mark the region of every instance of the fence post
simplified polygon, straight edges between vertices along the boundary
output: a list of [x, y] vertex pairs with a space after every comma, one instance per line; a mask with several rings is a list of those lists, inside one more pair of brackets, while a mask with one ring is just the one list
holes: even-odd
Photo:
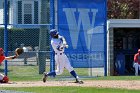
[[[7, 5], [7, 0], [5, 0], [4, 3], [4, 22], [5, 20], [4, 27], [5, 25], [4, 30], [4, 44], [5, 56], [7, 56], [8, 52], [8, 36], [7, 23], [8, 19], [7, 21], [8, 17], [7, 10], [8, 3]], [[7, 74], [8, 69], [7, 66], [7, 60], [5, 60], [5, 69], [4, 72], [6, 76]]]

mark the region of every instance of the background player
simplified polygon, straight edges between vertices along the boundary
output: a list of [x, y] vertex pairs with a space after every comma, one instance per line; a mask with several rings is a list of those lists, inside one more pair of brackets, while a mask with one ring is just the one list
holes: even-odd
[[134, 63], [133, 67], [135, 68], [135, 75], [138, 76], [138, 72], [140, 69], [140, 49], [138, 49], [138, 54], [137, 52], [134, 56]]
[[44, 72], [43, 82], [46, 82], [46, 80], [48, 76], [51, 76], [56, 77], [54, 76], [59, 75], [63, 73], [64, 68], [66, 68], [70, 73], [76, 80], [75, 84], [76, 83], [78, 83], [82, 84], [83, 82], [84, 81], [80, 81], [78, 76], [71, 65], [70, 64], [70, 63], [67, 57], [64, 52], [65, 48], [68, 48], [68, 46], [66, 42], [64, 37], [59, 35], [57, 30], [56, 29], [52, 29], [51, 31], [50, 29], [50, 36], [52, 37], [51, 42], [52, 47], [55, 52], [55, 60], [57, 67], [55, 71], [51, 72], [48, 73]]

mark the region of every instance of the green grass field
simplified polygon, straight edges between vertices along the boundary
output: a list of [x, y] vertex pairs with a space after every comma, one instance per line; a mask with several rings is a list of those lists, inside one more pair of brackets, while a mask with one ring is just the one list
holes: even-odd
[[[8, 75], [10, 78], [10, 80], [15, 81], [33, 81], [40, 80], [42, 78], [42, 74], [39, 74], [38, 67], [39, 66], [8, 66]], [[83, 76], [88, 76], [87, 68], [82, 68], [80, 69], [75, 69], [78, 74], [78, 75]], [[56, 77], [65, 77], [70, 76], [69, 72], [65, 70], [64, 69], [64, 73], [61, 75]], [[49, 67], [46, 67], [46, 71], [49, 72]]]
[[24, 88], [26, 87], [18, 88], [19, 87], [13, 88], [4, 88], [0, 87], [0, 90], [9, 90], [26, 92], [39, 93], [139, 93], [140, 91], [140, 90], [134, 90], [120, 89], [106, 88], [102, 88], [88, 87], [32, 87], [26, 88], [28, 87]]
[[[41, 79], [42, 78], [42, 74], [39, 74], [38, 70], [38, 66], [8, 66], [8, 76], [9, 76], [11, 81], [37, 81]], [[75, 69], [78, 74], [80, 77], [85, 77], [82, 79], [93, 80], [140, 80], [140, 77], [138, 76], [108, 76], [106, 77], [102, 76], [98, 76], [88, 77], [88, 72], [87, 68], [77, 68], [79, 69]], [[64, 69], [64, 73], [61, 75], [56, 77], [56, 79], [58, 79], [62, 77], [66, 77], [70, 76], [69, 72], [65, 70]], [[46, 67], [46, 71], [49, 71], [49, 67]]]
[[[8, 87], [0, 87], [0, 90], [5, 90], [22, 91], [26, 92], [41, 93], [136, 93], [140, 92], [140, 90], [135, 90], [121, 89], [105, 88], [88, 87], [71, 87], [73, 86], [69, 87], [49, 87], [45, 86], [43, 87], [18, 87], [14, 88]], [[38, 74], [38, 66], [9, 66], [8, 69], [8, 75], [10, 79], [10, 81], [40, 81], [42, 78], [42, 74]], [[86, 80], [101, 80], [99, 81], [104, 80], [140, 80], [140, 77], [138, 76], [111, 76], [103, 77], [105, 76], [100, 76], [98, 77], [85, 77], [81, 79]], [[81, 68], [83, 69], [75, 69], [78, 74], [82, 77], [83, 76], [88, 76], [87, 71], [87, 69], [83, 68], [85, 69]], [[60, 76], [58, 76], [54, 79], [50, 79], [53, 80], [62, 80], [60, 79], [63, 75], [63, 77], [68, 76], [70, 76], [68, 72], [67, 71], [63, 71], [65, 72]], [[46, 68], [46, 71], [49, 71], [49, 68]]]

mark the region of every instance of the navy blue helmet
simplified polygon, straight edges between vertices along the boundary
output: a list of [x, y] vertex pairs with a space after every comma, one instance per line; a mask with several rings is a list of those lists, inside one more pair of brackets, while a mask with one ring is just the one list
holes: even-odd
[[52, 37], [56, 36], [59, 32], [55, 29], [51, 29], [53, 30], [50, 30], [50, 36]]

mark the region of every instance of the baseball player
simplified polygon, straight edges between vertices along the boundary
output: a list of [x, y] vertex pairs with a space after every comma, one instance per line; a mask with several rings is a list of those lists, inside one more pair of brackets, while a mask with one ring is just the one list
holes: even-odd
[[134, 56], [134, 62], [133, 66], [135, 69], [135, 75], [138, 76], [138, 70], [140, 70], [140, 49], [138, 49], [138, 54], [137, 52]]
[[[1, 47], [0, 50], [0, 64], [2, 64], [3, 60], [9, 60], [13, 59], [17, 57], [17, 55], [13, 56], [5, 57], [4, 55], [4, 51]], [[6, 76], [0, 73], [0, 83], [8, 83], [9, 80], [8, 76]]]
[[56, 29], [52, 29], [51, 31], [50, 29], [50, 36], [52, 37], [51, 42], [52, 47], [55, 53], [55, 61], [57, 66], [55, 71], [47, 73], [45, 72], [44, 71], [43, 82], [46, 82], [46, 80], [48, 76], [51, 76], [56, 77], [54, 76], [59, 75], [63, 73], [64, 68], [66, 68], [70, 73], [76, 80], [75, 83], [83, 84], [82, 83], [84, 82], [78, 79], [80, 78], [78, 76], [71, 65], [70, 64], [70, 63], [67, 57], [64, 52], [65, 48], [69, 48], [68, 47], [67, 43], [64, 37], [59, 35], [57, 30]]
[[[7, 56], [9, 57], [4, 56], [4, 51], [1, 47], [0, 50], [0, 64], [2, 64], [3, 60], [11, 60], [17, 58], [19, 55], [23, 53], [23, 49], [19, 48], [18, 47], [15, 51], [15, 55], [13, 56]], [[9, 79], [8, 76], [4, 75], [0, 73], [0, 83], [8, 83]]]
[[0, 65], [3, 61], [4, 60], [10, 60], [14, 59], [19, 55], [10, 56], [6, 57], [5, 55], [4, 57], [4, 51], [1, 47], [0, 50]]
[[15, 55], [13, 56], [7, 56], [9, 57], [4, 56], [4, 51], [1, 47], [0, 50], [0, 65], [3, 61], [4, 60], [11, 60], [16, 58], [24, 52], [22, 48], [16, 48], [15, 53]]

